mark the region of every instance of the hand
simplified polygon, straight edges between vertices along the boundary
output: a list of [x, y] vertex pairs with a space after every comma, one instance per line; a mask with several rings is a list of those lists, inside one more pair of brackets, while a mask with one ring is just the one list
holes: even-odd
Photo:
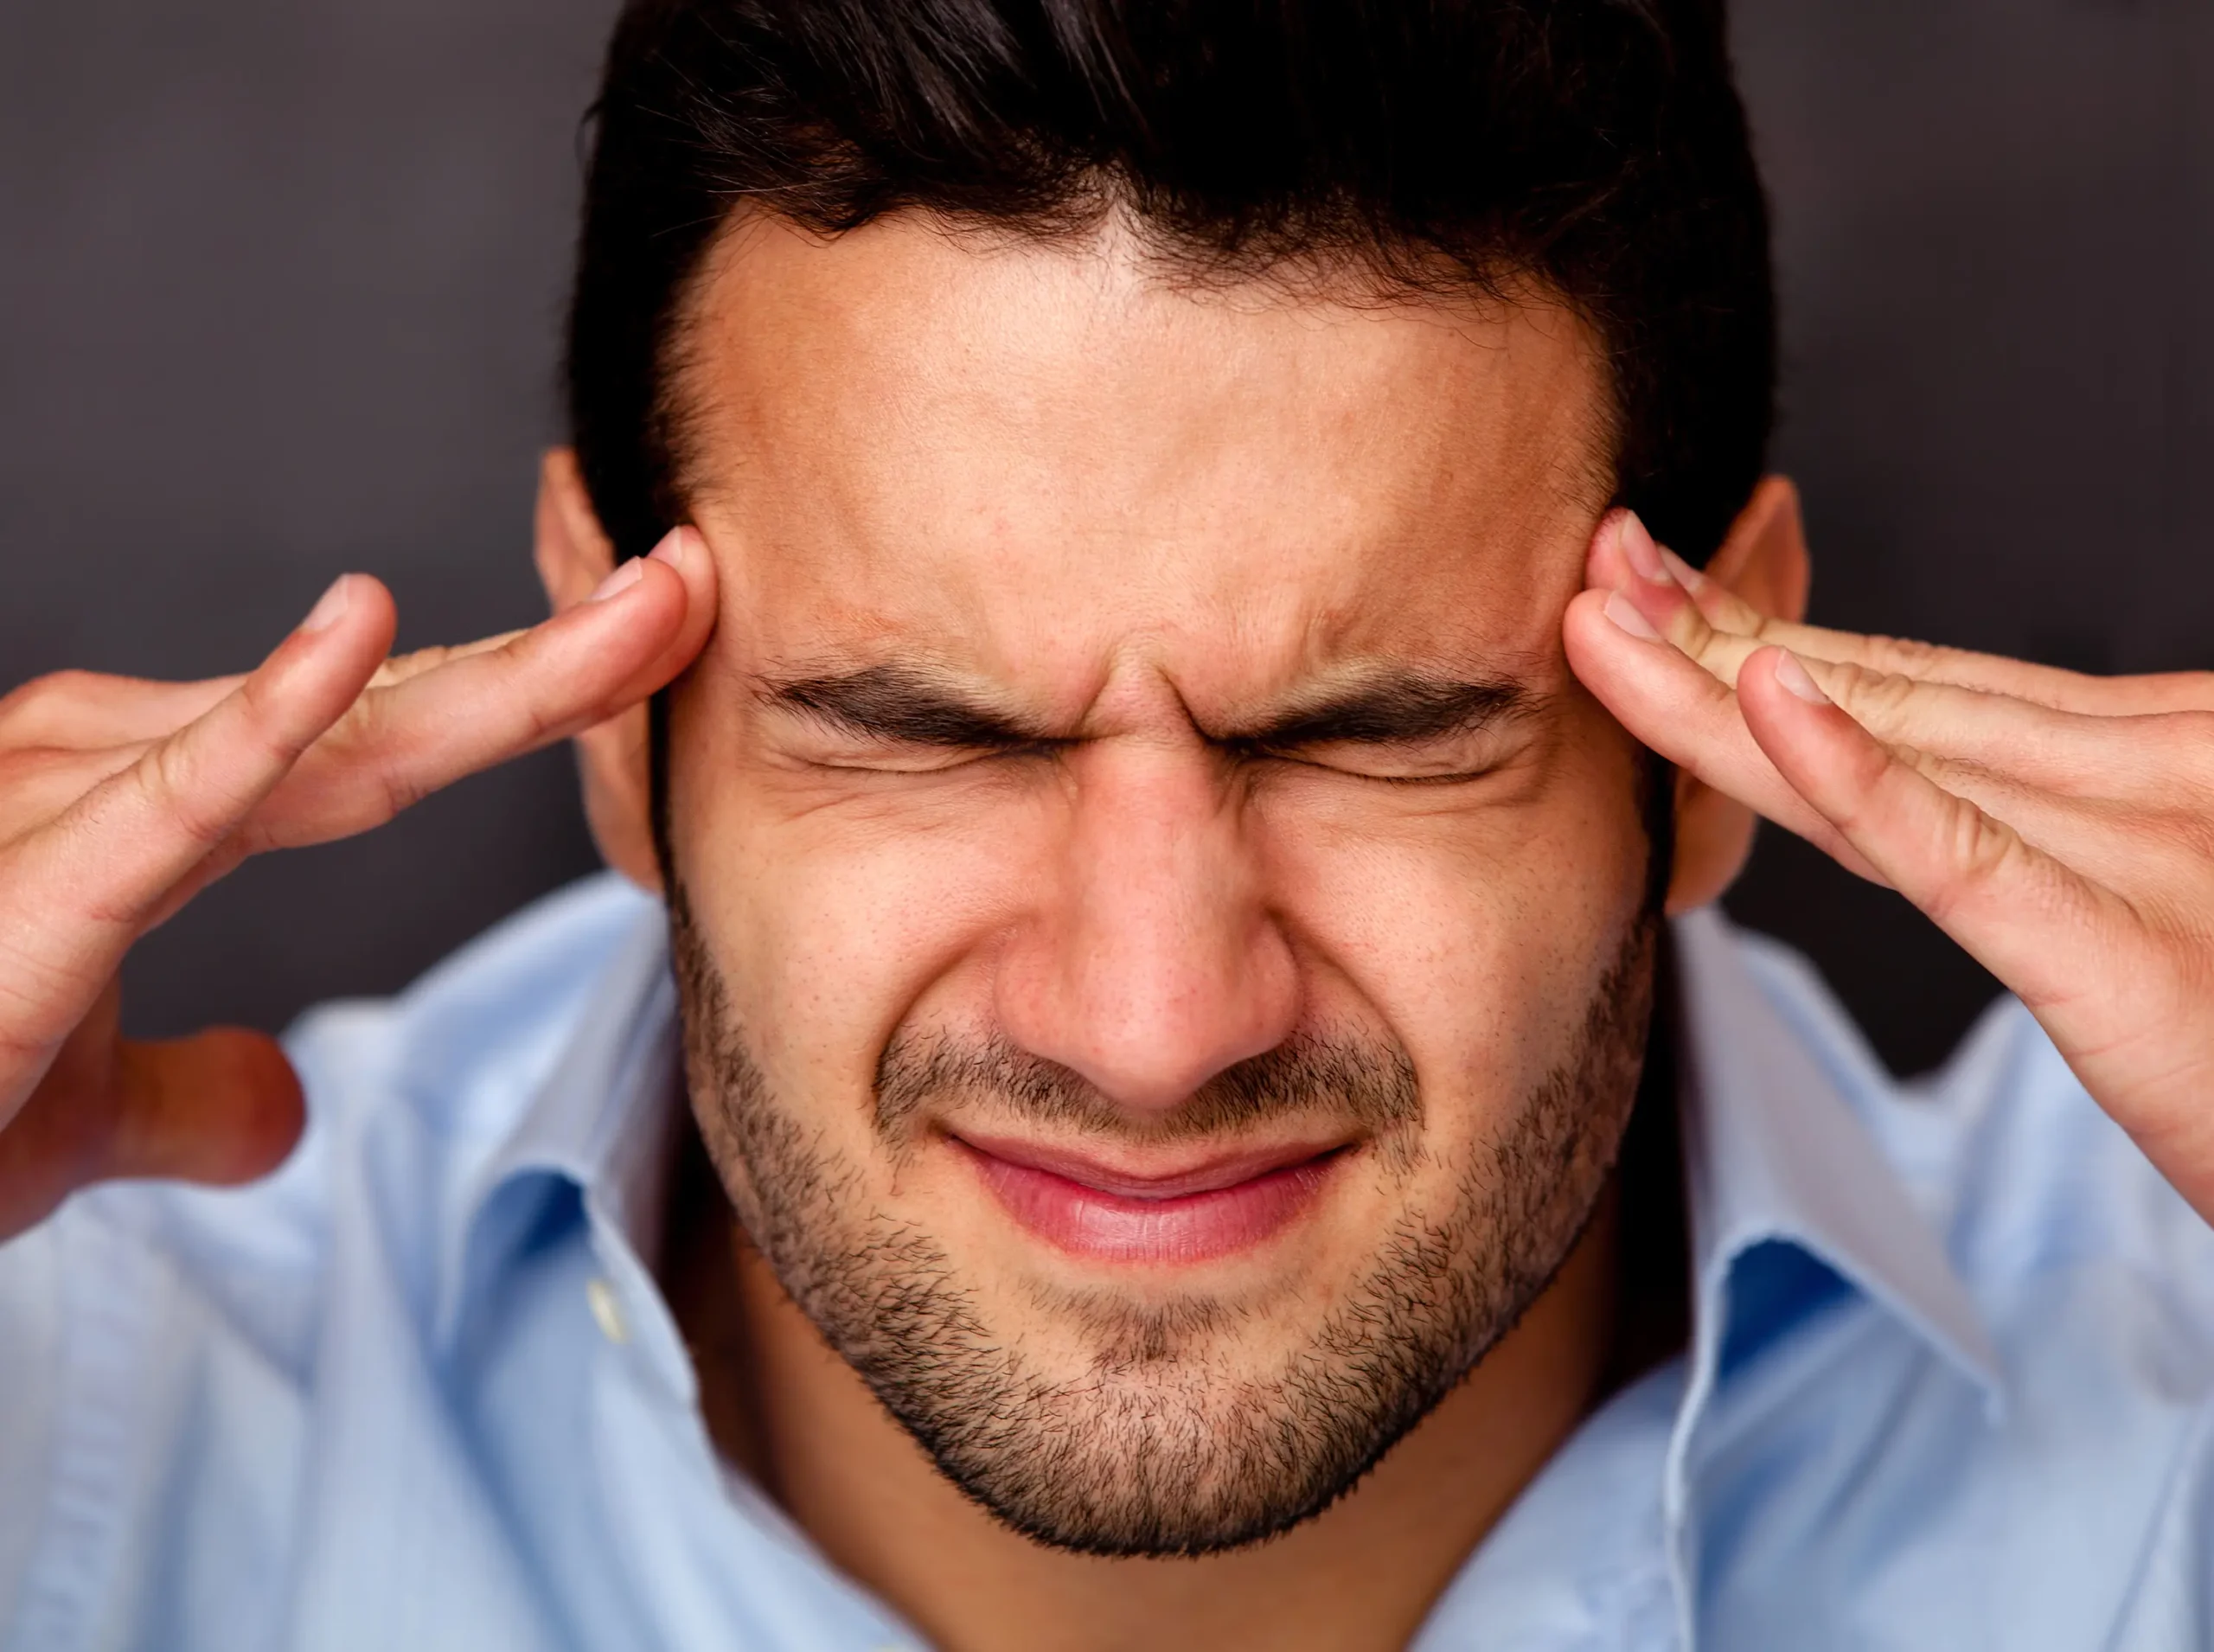
[[1636, 738], [1704, 783], [1807, 838], [1852, 870], [1901, 891], [2021, 999], [2090, 1093], [2204, 1217], [2214, 1221], [2214, 672], [2103, 679], [1980, 655], [1788, 624], [1769, 618], [1655, 547], [1633, 515], [1610, 515], [1595, 537], [1586, 589], [1571, 605], [1564, 634], [1576, 674]]
[[0, 700], [0, 1239], [32, 1226], [75, 1188], [103, 1177], [160, 1175], [227, 1183], [264, 1174], [288, 1152], [301, 1127], [299, 1085], [274, 1041], [242, 1029], [217, 1029], [171, 1043], [136, 1043], [118, 1036], [117, 970], [132, 942], [250, 854], [339, 838], [374, 826], [452, 780], [596, 725], [664, 685], [697, 654], [713, 623], [714, 571], [695, 533], [680, 528], [648, 560], [624, 565], [595, 594], [532, 630], [387, 660], [396, 623], [390, 595], [374, 578], [346, 575], [256, 670], [243, 676], [172, 684], [67, 672], [35, 681]]

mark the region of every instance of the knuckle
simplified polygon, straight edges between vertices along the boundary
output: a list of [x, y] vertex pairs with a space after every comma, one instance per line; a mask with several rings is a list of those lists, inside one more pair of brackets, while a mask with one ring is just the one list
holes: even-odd
[[1918, 686], [1910, 676], [1859, 663], [1848, 662], [1831, 665], [1825, 674], [1830, 697], [1863, 721], [1893, 727], [1900, 725]]
[[392, 762], [378, 765], [372, 777], [384, 821], [393, 819], [412, 807], [427, 794], [427, 789], [402, 765]]
[[69, 668], [33, 678], [0, 698], [0, 740], [11, 745], [33, 740], [42, 730], [51, 727], [57, 714], [91, 698], [101, 679], [96, 673]]
[[1875, 634], [1866, 638], [1866, 664], [1876, 671], [1910, 678], [1927, 675], [1942, 668], [1950, 650], [1920, 640]]
[[1964, 799], [1954, 798], [1938, 816], [1937, 863], [1946, 869], [1926, 906], [1929, 915], [1942, 924], [1956, 910], [1982, 897], [2010, 877], [2026, 848], [2025, 842], [2012, 829]]
[[286, 727], [288, 710], [275, 686], [258, 673], [247, 677], [236, 692], [244, 715], [238, 720], [234, 740], [243, 748], [264, 762], [288, 763], [298, 757], [303, 745]]
[[151, 748], [133, 771], [151, 803], [174, 829], [192, 842], [211, 848], [227, 836], [234, 825], [227, 799], [210, 797], [204, 760], [189, 743], [169, 740]]
[[388, 688], [436, 669], [458, 656], [459, 650], [447, 645], [431, 645], [388, 658], [381, 664], [370, 682], [370, 688]]

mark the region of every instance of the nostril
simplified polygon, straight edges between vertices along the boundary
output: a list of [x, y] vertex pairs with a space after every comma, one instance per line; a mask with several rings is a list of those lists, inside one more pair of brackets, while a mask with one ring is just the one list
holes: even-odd
[[1239, 947], [1091, 948], [1078, 953], [1042, 947], [1003, 961], [997, 985], [999, 1021], [1009, 1037], [1032, 1053], [1075, 1072], [1119, 1106], [1161, 1111], [1180, 1105], [1220, 1073], [1283, 1043], [1297, 1023], [1301, 1005], [1291, 950], [1273, 927], [1249, 929]]

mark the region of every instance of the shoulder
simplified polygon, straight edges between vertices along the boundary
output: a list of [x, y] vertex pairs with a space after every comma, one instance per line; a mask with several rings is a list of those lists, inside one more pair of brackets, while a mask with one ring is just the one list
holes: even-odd
[[[69, 1347], [86, 1346], [83, 1316], [104, 1303], [144, 1303], [133, 1357], [171, 1365], [234, 1355], [250, 1359], [283, 1385], [304, 1384], [313, 1363], [318, 1329], [330, 1305], [330, 1273], [340, 1242], [379, 1229], [379, 1243], [433, 1228], [445, 1202], [494, 1148], [559, 1058], [566, 1032], [605, 974], [607, 958], [643, 930], [658, 930], [658, 905], [610, 876], [560, 889], [476, 939], [393, 999], [329, 1004], [305, 1014], [283, 1040], [305, 1089], [309, 1122], [299, 1145], [274, 1174], [246, 1187], [222, 1190], [154, 1181], [106, 1184], [78, 1194], [42, 1226], [0, 1247], [0, 1365], [12, 1387], [61, 1367]], [[8, 1407], [11, 1421], [35, 1408]]]
[[1966, 1284], [1996, 1312], [2035, 1279], [2079, 1268], [2138, 1271], [2172, 1281], [2172, 1308], [2181, 1322], [2214, 1330], [2214, 1234], [2084, 1090], [2034, 1017], [2011, 995], [1993, 1001], [1942, 1067], [1904, 1081], [1887, 1073], [1812, 964], [1798, 952], [1769, 938], [1734, 930], [1729, 936], [1768, 998], [1834, 1080], [1941, 1240]]
[[392, 1000], [331, 1004], [307, 1014], [285, 1039], [308, 1095], [309, 1124], [300, 1144], [279, 1171], [245, 1188], [219, 1190], [153, 1182], [110, 1184], [79, 1194], [42, 1226], [0, 1247], [0, 1456], [9, 1489], [0, 1499], [0, 1600], [14, 1599], [17, 1624], [105, 1621], [116, 1610], [160, 1622], [170, 1605], [71, 1592], [134, 1545], [168, 1557], [144, 1578], [175, 1577], [212, 1600], [233, 1580], [246, 1600], [296, 1540], [300, 1476], [313, 1448], [325, 1377], [355, 1336], [421, 1341], [430, 1256], [449, 1213], [560, 1058], [566, 1032], [608, 976], [609, 959], [659, 932], [659, 906], [611, 879], [594, 879], [557, 893], [486, 933]]
[[662, 922], [660, 905], [611, 874], [581, 880], [545, 897], [470, 942], [391, 1000], [336, 1002], [308, 1012], [285, 1035], [285, 1047], [303, 1079], [310, 1111], [310, 1136], [342, 1142], [371, 1124], [411, 1130], [441, 1143], [456, 1169], [465, 1169], [515, 1124], [554, 1067], [573, 1026], [602, 991], [610, 960], [643, 939], [657, 942]]
[[[1930, 1235], [1971, 1305], [1994, 1356], [1999, 1382], [1983, 1406], [1890, 1316], [1872, 1309], [1834, 1316], [1763, 1373], [1744, 1403], [1747, 1436], [1779, 1450], [1819, 1435], [1829, 1443], [1805, 1504], [1832, 1531], [1859, 1516], [1884, 1535], [1864, 1546], [1852, 1610], [1869, 1620], [1920, 1621], [1957, 1610], [1957, 1631], [2010, 1645], [2172, 1645], [2182, 1640], [2135, 1628], [2204, 1609], [2203, 1567], [2171, 1566], [2163, 1557], [2204, 1556], [2214, 1534], [2214, 1230], [2196, 1215], [2085, 1092], [2032, 1015], [2012, 997], [1993, 1002], [1942, 1069], [1905, 1082], [1886, 1073], [1809, 964], [1774, 941], [1730, 931], [1725, 941], [1762, 1000], [1845, 1100]], [[1747, 1578], [1738, 1593], [1788, 1616], [1794, 1602]]]

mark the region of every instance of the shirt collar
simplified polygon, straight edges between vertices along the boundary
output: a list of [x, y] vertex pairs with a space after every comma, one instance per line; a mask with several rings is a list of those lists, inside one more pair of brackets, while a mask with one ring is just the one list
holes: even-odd
[[443, 1241], [434, 1325], [438, 1346], [448, 1347], [480, 1290], [493, 1286], [510, 1245], [528, 1232], [532, 1212], [526, 1207], [499, 1210], [502, 1195], [522, 1184], [550, 1182], [574, 1187], [594, 1227], [621, 1235], [628, 1271], [643, 1274], [655, 1258], [664, 1172], [681, 1098], [676, 1006], [662, 906], [629, 890], [615, 891], [611, 877], [600, 894], [624, 907], [590, 993], [541, 1079], [470, 1175]]
[[[1889, 1094], [1891, 1084], [1813, 982], [1778, 989], [1779, 973], [1803, 964], [1756, 968], [1750, 941], [1711, 909], [1675, 920], [1684, 1034], [1683, 1129], [1692, 1270], [1693, 1340], [1689, 1380], [1671, 1454], [1671, 1495], [1680, 1498], [1685, 1450], [1722, 1372], [1723, 1354], [1746, 1309], [1743, 1264], [1775, 1241], [1797, 1247], [1890, 1313], [1982, 1391], [1993, 1411], [2004, 1402], [2002, 1372], [1987, 1329], [1937, 1237], [1856, 1111], [1853, 1098]], [[537, 1173], [574, 1184], [595, 1226], [619, 1232], [643, 1285], [659, 1211], [659, 1179], [679, 1101], [675, 1000], [662, 906], [641, 898], [615, 933], [596, 985], [545, 1079], [480, 1165], [445, 1240], [436, 1325], [445, 1344], [476, 1284], [489, 1284], [501, 1248], [481, 1220], [502, 1188]]]
[[1676, 920], [1686, 1049], [1683, 1117], [1694, 1296], [1691, 1379], [1679, 1432], [1686, 1433], [1720, 1375], [1724, 1351], [1745, 1323], [1745, 1259], [1776, 1241], [1798, 1248], [1887, 1311], [1980, 1390], [1992, 1411], [2004, 1403], [2003, 1372], [1986, 1323], [1934, 1231], [1855, 1105], [1890, 1100], [1895, 1087], [1800, 959], [1737, 932], [1710, 909]]

